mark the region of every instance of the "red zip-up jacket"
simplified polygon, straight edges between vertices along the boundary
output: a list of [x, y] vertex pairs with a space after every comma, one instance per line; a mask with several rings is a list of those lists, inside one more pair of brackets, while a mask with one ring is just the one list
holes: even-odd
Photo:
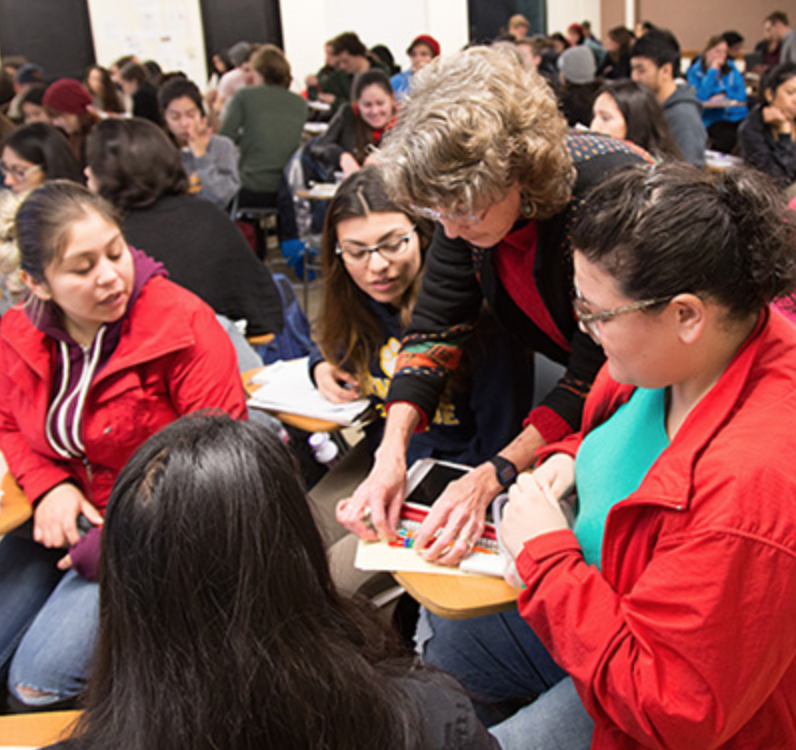
[[[638, 490], [611, 508], [605, 526], [601, 571], [585, 563], [571, 530], [545, 534], [527, 542], [517, 559], [517, 569], [527, 586], [519, 598], [519, 611], [571, 677], [586, 708], [596, 722], [592, 748], [669, 748], [677, 750], [723, 748], [796, 748], [796, 328], [777, 313], [766, 314], [713, 389], [693, 409], [671, 443], [649, 471]], [[603, 368], [586, 403], [583, 433], [544, 449], [544, 457], [558, 451], [574, 455], [583, 435], [607, 419], [632, 393], [634, 388], [613, 382]]]
[[219, 409], [238, 419], [246, 415], [245, 397], [232, 344], [210, 308], [193, 294], [160, 276], [148, 280], [122, 326], [118, 347], [89, 388], [84, 414], [82, 435], [87, 461], [62, 459], [52, 450], [45, 436], [45, 420], [51, 397], [56, 356], [55, 341], [32, 325], [22, 309], [9, 309], [0, 322], [0, 447], [10, 470], [32, 503], [61, 482], [73, 481], [96, 507], [104, 512], [116, 476], [133, 453], [148, 437], [183, 415], [202, 409]]

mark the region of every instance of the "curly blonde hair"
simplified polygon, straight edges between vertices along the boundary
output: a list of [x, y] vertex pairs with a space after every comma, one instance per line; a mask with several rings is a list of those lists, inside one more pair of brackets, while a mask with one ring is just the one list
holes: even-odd
[[12, 304], [22, 301], [27, 293], [27, 289], [21, 279], [20, 272], [20, 252], [14, 229], [15, 216], [21, 202], [21, 198], [11, 191], [6, 189], [0, 196], [0, 288], [0, 294], [8, 296]]
[[555, 98], [547, 83], [534, 71], [526, 70], [513, 45], [502, 44], [474, 48], [436, 59], [416, 75], [410, 95], [404, 103], [400, 116], [379, 154], [387, 185], [398, 203], [440, 208], [457, 213], [474, 213], [502, 200], [515, 182], [520, 184], [525, 202], [530, 205], [536, 218], [547, 218], [559, 212], [570, 200], [575, 173], [566, 145], [566, 122], [559, 112]]

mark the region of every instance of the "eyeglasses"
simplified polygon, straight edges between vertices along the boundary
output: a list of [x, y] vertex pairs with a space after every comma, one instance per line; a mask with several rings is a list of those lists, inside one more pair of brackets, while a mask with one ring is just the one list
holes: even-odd
[[336, 246], [336, 254], [342, 256], [344, 262], [355, 265], [363, 264], [369, 261], [372, 253], [378, 253], [383, 259], [388, 261], [396, 259], [408, 249], [410, 240], [417, 228], [414, 224], [405, 235], [388, 239], [372, 247], [346, 247]]
[[411, 212], [419, 216], [430, 219], [436, 222], [444, 221], [456, 224], [477, 225], [483, 221], [489, 209], [480, 212], [480, 214], [449, 214], [438, 210], [414, 205], [410, 205]]
[[670, 302], [674, 297], [658, 298], [638, 301], [600, 312], [591, 312], [583, 299], [577, 290], [573, 299], [573, 307], [581, 330], [590, 336], [597, 344], [601, 343], [601, 335], [597, 323], [606, 322], [620, 315], [644, 310], [662, 304]]
[[42, 169], [41, 165], [32, 165], [26, 168], [18, 166], [10, 167], [4, 164], [0, 163], [0, 175], [4, 178], [9, 175], [14, 177], [18, 182], [23, 182], [33, 173], [38, 170]]

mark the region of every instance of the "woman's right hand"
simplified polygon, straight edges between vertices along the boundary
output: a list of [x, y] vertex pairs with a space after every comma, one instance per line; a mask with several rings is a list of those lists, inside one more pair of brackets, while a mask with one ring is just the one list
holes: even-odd
[[359, 384], [356, 378], [346, 371], [327, 362], [321, 362], [314, 367], [314, 376], [317, 388], [323, 396], [333, 403], [344, 403], [353, 401], [359, 398]]
[[103, 518], [99, 512], [76, 486], [70, 483], [64, 483], [58, 485], [41, 497], [34, 512], [34, 527], [33, 534], [34, 540], [49, 548], [62, 548], [76, 543], [80, 538], [77, 526], [77, 518], [82, 513], [92, 524], [99, 526], [103, 524]]
[[351, 153], [345, 152], [340, 155], [340, 169], [346, 177], [360, 170], [361, 166], [354, 156]]
[[336, 515], [338, 522], [350, 531], [365, 540], [388, 539], [395, 537], [397, 525], [404, 496], [406, 472], [405, 454], [401, 453], [391, 458], [383, 457], [380, 461], [378, 454], [371, 472], [350, 498], [342, 500], [337, 504]]

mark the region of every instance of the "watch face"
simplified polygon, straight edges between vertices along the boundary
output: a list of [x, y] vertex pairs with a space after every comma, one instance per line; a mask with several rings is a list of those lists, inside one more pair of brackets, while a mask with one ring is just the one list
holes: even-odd
[[501, 457], [498, 456], [491, 459], [491, 463], [495, 466], [498, 481], [504, 488], [511, 484], [515, 479], [517, 475], [517, 470], [511, 462]]

